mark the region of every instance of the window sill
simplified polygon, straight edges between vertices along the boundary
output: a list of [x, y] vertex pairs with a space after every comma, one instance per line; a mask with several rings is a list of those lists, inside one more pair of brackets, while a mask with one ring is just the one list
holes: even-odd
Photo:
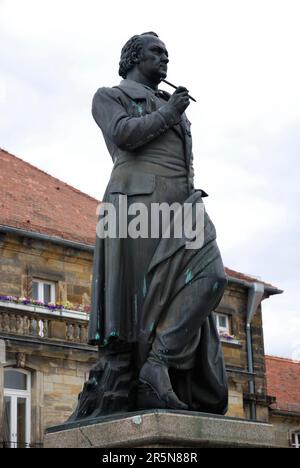
[[13, 303], [6, 301], [0, 301], [0, 307], [3, 307], [7, 309], [12, 309], [20, 311], [20, 310], [30, 312], [38, 313], [42, 315], [48, 315], [67, 318], [82, 320], [87, 321], [89, 320], [89, 314], [80, 311], [65, 309], [59, 309], [61, 310], [56, 309], [52, 310], [46, 307], [34, 305], [28, 305]]
[[221, 337], [220, 336], [221, 343], [224, 344], [234, 347], [242, 347], [242, 345], [240, 341], [241, 340], [231, 339], [229, 340], [225, 338]]

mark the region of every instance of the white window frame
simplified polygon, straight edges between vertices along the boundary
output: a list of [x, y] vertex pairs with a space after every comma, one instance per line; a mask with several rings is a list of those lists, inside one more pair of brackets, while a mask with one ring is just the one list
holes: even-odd
[[291, 433], [291, 446], [294, 448], [300, 448], [300, 430], [299, 430]]
[[[228, 315], [226, 314], [215, 312], [215, 314], [216, 326], [219, 333], [226, 333], [230, 334], [230, 319]], [[219, 322], [219, 318], [221, 317], [224, 318], [225, 316], [226, 320], [226, 327], [224, 327], [220, 326]]]
[[42, 302], [45, 303], [44, 296], [44, 285], [49, 285], [50, 287], [50, 302], [55, 304], [56, 300], [56, 283], [45, 280], [38, 279], [33, 277], [32, 282], [33, 283], [37, 283], [38, 285], [38, 296], [37, 300]]
[[4, 387], [4, 397], [10, 398], [11, 409], [10, 410], [10, 448], [18, 448], [17, 431], [17, 408], [18, 398], [25, 399], [26, 403], [25, 412], [25, 425], [25, 441], [26, 447], [29, 447], [31, 442], [31, 374], [27, 371], [14, 368], [4, 368], [4, 372], [7, 371], [12, 371], [24, 374], [27, 376], [26, 383], [27, 381], [27, 390], [22, 390], [12, 389]]

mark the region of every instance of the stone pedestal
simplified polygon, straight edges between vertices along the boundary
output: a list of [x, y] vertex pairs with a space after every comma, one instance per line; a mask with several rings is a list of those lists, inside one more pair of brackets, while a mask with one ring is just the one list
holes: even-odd
[[272, 425], [250, 421], [200, 413], [165, 410], [151, 410], [99, 418], [79, 423], [79, 422], [48, 428], [46, 432], [44, 444], [46, 448], [132, 448], [147, 447], [164, 448], [169, 447], [173, 448], [230, 447], [237, 448], [250, 447], [254, 448], [275, 447], [276, 443]]

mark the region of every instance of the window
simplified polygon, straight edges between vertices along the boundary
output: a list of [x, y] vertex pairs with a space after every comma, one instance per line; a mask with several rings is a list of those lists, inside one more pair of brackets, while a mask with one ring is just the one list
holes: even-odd
[[230, 329], [229, 316], [224, 314], [216, 313], [215, 314], [216, 324], [218, 332], [221, 333], [225, 333], [230, 334]]
[[295, 448], [300, 448], [300, 431], [292, 433], [291, 437], [292, 447]]
[[13, 370], [6, 370], [4, 376], [4, 387], [7, 388], [18, 390], [27, 390], [27, 375], [22, 372], [20, 372]]
[[29, 372], [12, 369], [4, 369], [4, 438], [5, 446], [9, 448], [22, 448], [29, 447], [31, 434], [30, 435], [31, 392], [31, 377]]
[[51, 302], [55, 302], [55, 283], [50, 282], [41, 280], [33, 279], [32, 284], [32, 298], [35, 300], [40, 301], [46, 304], [50, 303]]

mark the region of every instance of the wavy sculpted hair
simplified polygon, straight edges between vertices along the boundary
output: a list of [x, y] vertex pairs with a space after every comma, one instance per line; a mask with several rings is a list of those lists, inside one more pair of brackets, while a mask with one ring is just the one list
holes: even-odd
[[127, 74], [136, 64], [140, 62], [142, 56], [143, 42], [140, 36], [148, 35], [152, 35], [156, 37], [160, 37], [154, 32], [147, 32], [139, 35], [135, 35], [128, 40], [124, 46], [121, 51], [121, 56], [119, 64], [119, 74], [122, 78], [126, 78]]

